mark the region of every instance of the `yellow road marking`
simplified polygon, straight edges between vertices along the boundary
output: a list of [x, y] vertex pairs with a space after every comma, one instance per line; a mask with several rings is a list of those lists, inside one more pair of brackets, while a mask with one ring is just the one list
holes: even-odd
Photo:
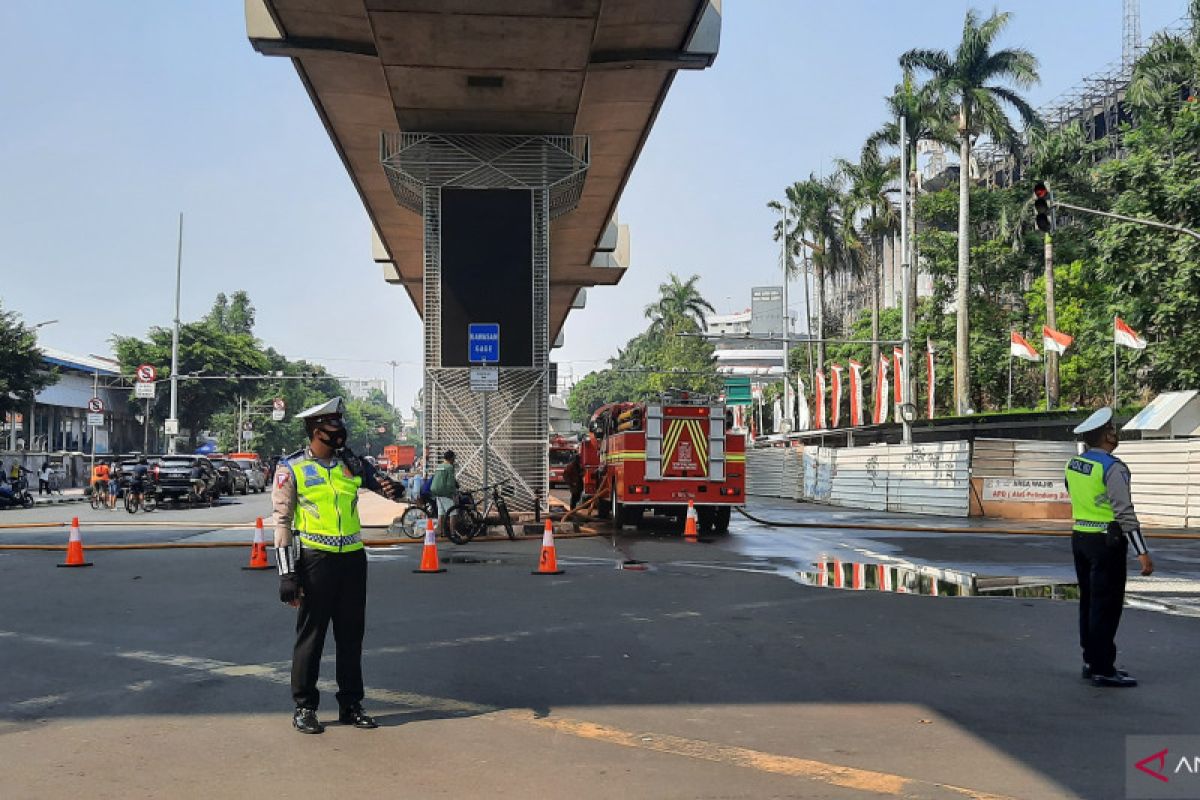
[[[478, 716], [516, 723], [582, 739], [739, 767], [892, 797], [904, 797], [919, 789], [935, 788], [972, 800], [1015, 800], [1010, 797], [936, 782], [711, 742], [651, 732], [636, 733], [588, 721], [556, 716], [540, 716], [529, 710], [503, 708], [449, 698], [367, 687], [366, 698], [376, 703], [467, 716]], [[191, 656], [159, 653], [141, 650], [128, 650], [111, 653], [118, 657], [230, 677], [250, 677], [284, 685], [290, 684], [290, 672], [276, 663], [241, 664]], [[0, 630], [0, 638], [15, 638], [34, 643], [70, 647], [90, 646], [91, 643]], [[331, 692], [337, 689], [331, 681], [320, 681], [321, 691]], [[48, 698], [34, 698], [31, 702], [39, 702]]]

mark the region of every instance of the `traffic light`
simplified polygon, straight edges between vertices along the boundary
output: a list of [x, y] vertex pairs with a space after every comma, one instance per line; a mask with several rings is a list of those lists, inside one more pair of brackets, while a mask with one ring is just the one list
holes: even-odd
[[1053, 232], [1056, 227], [1053, 209], [1053, 194], [1044, 182], [1039, 181], [1034, 184], [1034, 197], [1035, 227], [1040, 231], [1047, 233]]

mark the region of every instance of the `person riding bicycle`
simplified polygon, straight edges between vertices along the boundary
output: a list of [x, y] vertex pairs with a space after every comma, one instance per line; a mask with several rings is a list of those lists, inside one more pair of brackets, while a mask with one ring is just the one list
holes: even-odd
[[95, 463], [92, 469], [90, 484], [93, 493], [107, 493], [109, 488], [110, 471], [106, 462], [102, 460]]
[[120, 483], [123, 476], [120, 461], [114, 460], [110, 468], [109, 481], [109, 504], [110, 508], [115, 508], [116, 502], [120, 492]]
[[148, 459], [143, 456], [137, 462], [131, 471], [129, 492], [139, 496], [144, 496], [145, 492], [145, 484], [149, 474], [149, 466]]

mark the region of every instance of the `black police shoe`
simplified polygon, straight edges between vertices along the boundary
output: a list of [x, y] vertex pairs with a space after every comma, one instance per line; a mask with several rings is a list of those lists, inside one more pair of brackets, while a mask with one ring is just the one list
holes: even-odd
[[1127, 673], [1122, 671], [1116, 670], [1110, 675], [1103, 675], [1093, 674], [1092, 679], [1093, 685], [1099, 687], [1124, 688], [1136, 687], [1138, 684], [1137, 680]]
[[352, 725], [357, 728], [364, 729], [373, 729], [378, 727], [378, 723], [370, 716], [365, 713], [360, 705], [356, 704], [341, 710], [338, 720], [340, 724], [347, 725]]
[[306, 734], [321, 734], [324, 730], [324, 726], [319, 722], [315, 710], [306, 708], [296, 707], [293, 717], [293, 726], [298, 732]]
[[[1083, 680], [1090, 681], [1094, 676], [1093, 670], [1089, 664], [1083, 663], [1081, 670], [1081, 677]], [[1118, 675], [1124, 676], [1128, 676], [1127, 672], [1117, 668], [1115, 671]]]

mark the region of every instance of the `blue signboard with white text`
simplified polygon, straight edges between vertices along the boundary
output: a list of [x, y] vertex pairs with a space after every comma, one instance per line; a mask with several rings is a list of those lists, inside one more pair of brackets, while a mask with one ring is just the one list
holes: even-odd
[[500, 323], [473, 323], [468, 325], [468, 361], [472, 363], [493, 364], [500, 362]]

